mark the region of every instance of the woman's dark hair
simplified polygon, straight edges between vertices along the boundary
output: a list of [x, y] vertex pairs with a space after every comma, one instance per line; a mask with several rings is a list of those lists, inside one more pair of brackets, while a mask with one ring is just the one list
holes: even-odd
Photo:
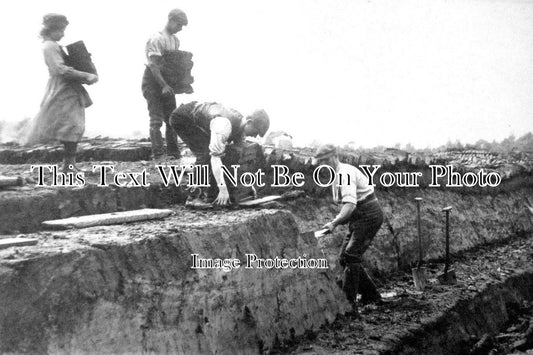
[[43, 27], [40, 32], [41, 37], [47, 36], [53, 31], [66, 28], [69, 23], [65, 15], [58, 14], [54, 13], [50, 13], [43, 16]]

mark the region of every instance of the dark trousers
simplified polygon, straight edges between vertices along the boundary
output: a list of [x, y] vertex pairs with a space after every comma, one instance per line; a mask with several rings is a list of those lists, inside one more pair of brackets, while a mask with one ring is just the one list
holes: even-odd
[[202, 128], [199, 122], [197, 122], [198, 118], [193, 115], [193, 111], [196, 103], [194, 101], [187, 104], [182, 104], [170, 114], [170, 125], [178, 134], [181, 139], [189, 148], [196, 158], [196, 164], [199, 165], [208, 164], [210, 159], [209, 153], [210, 131], [205, 128]]
[[160, 129], [165, 122], [165, 138], [167, 146], [167, 154], [176, 156], [180, 154], [177, 143], [177, 135], [169, 123], [170, 114], [176, 109], [176, 100], [174, 95], [162, 95], [162, 89], [156, 81], [148, 67], [146, 67], [144, 73], [142, 83], [142, 89], [143, 95], [146, 100], [150, 119], [150, 138], [152, 145], [152, 152], [155, 158], [164, 154], [164, 150], [163, 141]]
[[343, 277], [343, 288], [349, 301], [355, 303], [357, 293], [361, 293], [363, 302], [381, 298], [375, 285], [362, 265], [363, 254], [368, 248], [383, 223], [383, 212], [377, 200], [374, 197], [373, 200], [357, 206], [349, 226], [349, 232], [345, 237], [342, 244], [339, 258], [341, 265], [345, 267]]

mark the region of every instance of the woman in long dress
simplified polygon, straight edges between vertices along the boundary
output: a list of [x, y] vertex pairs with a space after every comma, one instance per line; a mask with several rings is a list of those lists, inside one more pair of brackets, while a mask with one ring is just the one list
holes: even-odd
[[98, 81], [98, 76], [91, 73], [79, 71], [65, 64], [66, 55], [58, 43], [63, 38], [65, 29], [69, 22], [65, 16], [60, 14], [48, 14], [43, 17], [43, 27], [40, 33], [43, 40], [43, 55], [50, 75], [39, 113], [31, 122], [23, 138], [23, 145], [29, 145], [54, 142], [58, 141], [64, 144], [64, 152], [63, 171], [74, 171], [78, 170], [75, 165], [77, 145], [85, 131], [85, 108], [93, 104], [82, 84], [90, 85]]

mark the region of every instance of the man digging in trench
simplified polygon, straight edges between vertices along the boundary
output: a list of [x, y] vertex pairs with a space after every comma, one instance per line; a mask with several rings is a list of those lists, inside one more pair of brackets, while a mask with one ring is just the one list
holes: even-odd
[[[335, 171], [335, 179], [332, 186], [333, 201], [342, 204], [341, 212], [331, 221], [322, 227], [332, 232], [339, 225], [349, 223], [349, 233], [344, 237], [339, 256], [339, 263], [344, 269], [342, 281], [342, 288], [352, 306], [354, 316], [358, 315], [356, 302], [358, 293], [362, 294], [361, 303], [377, 302], [381, 300], [381, 296], [373, 282], [362, 265], [363, 254], [368, 248], [383, 223], [383, 212], [374, 193], [374, 187], [368, 183], [368, 178], [354, 166], [348, 164], [340, 163], [336, 147], [332, 145], [323, 145], [317, 151], [316, 157], [318, 164], [330, 165]], [[336, 180], [341, 175], [341, 181]]]
[[187, 104], [180, 105], [170, 116], [170, 124], [175, 131], [196, 157], [195, 165], [208, 165], [210, 169], [210, 187], [205, 191], [200, 191], [198, 198], [193, 200], [191, 195], [186, 203], [192, 207], [208, 207], [212, 203], [216, 205], [227, 205], [236, 200], [235, 196], [230, 196], [230, 192], [236, 192], [233, 188], [227, 184], [221, 173], [222, 165], [229, 166], [233, 164], [241, 165], [247, 161], [253, 163], [250, 165], [259, 165], [256, 153], [259, 151], [262, 157], [262, 149], [258, 150], [246, 145], [243, 139], [247, 136], [254, 137], [258, 135], [263, 137], [269, 129], [270, 124], [269, 115], [262, 109], [252, 112], [249, 116], [245, 117], [237, 111], [217, 103], [201, 103], [194, 101]]

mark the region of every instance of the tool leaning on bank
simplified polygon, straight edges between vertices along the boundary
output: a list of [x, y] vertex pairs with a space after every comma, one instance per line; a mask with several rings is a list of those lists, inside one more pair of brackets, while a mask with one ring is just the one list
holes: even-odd
[[[340, 163], [336, 147], [332, 145], [324, 145], [317, 150], [316, 157], [318, 164], [330, 165], [336, 171], [336, 178], [332, 186], [332, 193], [334, 202], [342, 203], [341, 212], [330, 222], [322, 227], [332, 232], [339, 225], [349, 223], [349, 230], [343, 241], [339, 257], [339, 264], [344, 268], [342, 284], [342, 288], [353, 309], [353, 315], [357, 316], [357, 293], [362, 294], [361, 303], [368, 303], [381, 301], [381, 296], [372, 280], [367, 273], [362, 264], [363, 254], [367, 250], [382, 224], [384, 219], [383, 212], [374, 193], [374, 187], [368, 183], [368, 179], [362, 172], [352, 165]], [[337, 181], [340, 176], [343, 181]]]
[[455, 270], [451, 268], [450, 257], [450, 212], [453, 208], [451, 206], [446, 206], [442, 210], [445, 214], [445, 267], [442, 273], [437, 276], [439, 283], [443, 284], [452, 285], [457, 283], [457, 279], [456, 275]]
[[415, 198], [416, 203], [417, 215], [417, 227], [418, 237], [417, 241], [418, 259], [417, 266], [414, 268], [412, 268], [412, 273], [414, 285], [417, 291], [423, 291], [427, 285], [428, 276], [427, 268], [422, 266], [423, 262], [422, 237], [421, 215], [420, 206], [422, 199], [420, 196]]

